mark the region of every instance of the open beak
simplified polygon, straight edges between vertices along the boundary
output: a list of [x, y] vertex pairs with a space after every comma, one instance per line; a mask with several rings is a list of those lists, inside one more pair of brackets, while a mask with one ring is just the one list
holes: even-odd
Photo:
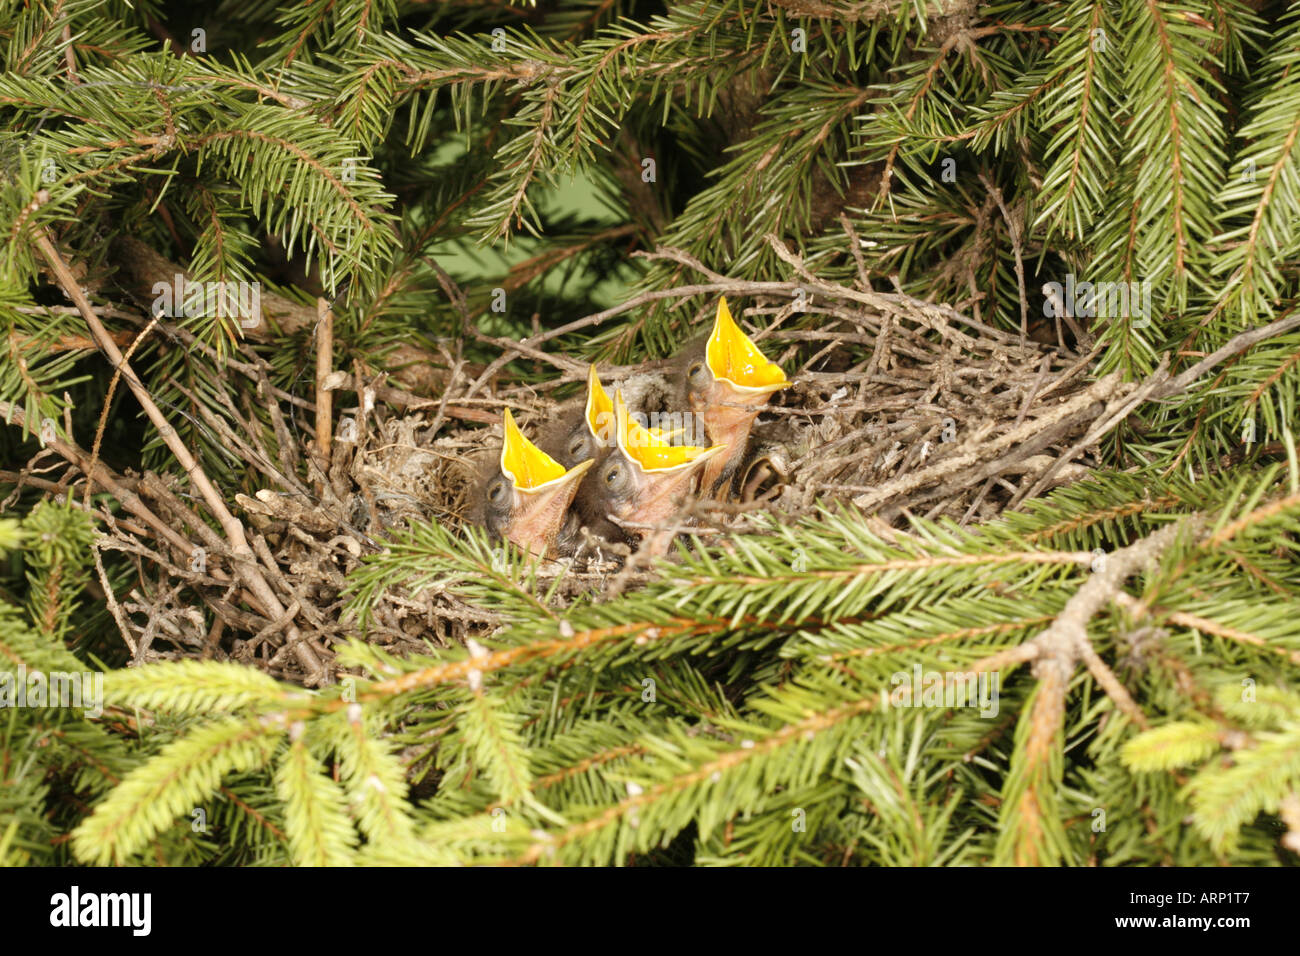
[[615, 424], [614, 405], [600, 382], [595, 365], [591, 364], [589, 368], [587, 397], [585, 409], [585, 416], [587, 427], [599, 446], [605, 446], [613, 442]]
[[763, 397], [790, 384], [782, 369], [774, 363], [768, 360], [732, 318], [724, 296], [719, 302], [714, 326], [706, 346], [706, 363], [714, 378], [727, 383], [740, 394]]
[[710, 447], [672, 445], [663, 437], [633, 421], [619, 391], [615, 397], [616, 439], [618, 447], [631, 464], [637, 485], [632, 513], [639, 524], [657, 524], [671, 518], [683, 500], [691, 494], [700, 471], [725, 450], [720, 444]]
[[714, 326], [706, 344], [705, 361], [711, 379], [702, 396], [702, 407], [696, 409], [702, 416], [705, 429], [711, 441], [728, 448], [727, 454], [719, 457], [704, 471], [703, 486], [708, 491], [726, 469], [743, 455], [750, 428], [758, 413], [757, 409], [766, 403], [771, 394], [791, 384], [780, 366], [768, 360], [735, 322], [723, 296], [719, 303]]
[[[613, 445], [616, 423], [614, 405], [599, 379], [596, 367], [593, 363], [589, 368], [587, 397], [585, 409], [585, 419], [590, 433], [601, 448]], [[662, 444], [669, 444], [671, 440], [684, 432], [685, 428], [672, 429], [650, 428], [641, 428], [642, 432], [647, 433]], [[640, 427], [637, 423], [632, 422], [634, 428]]]
[[512, 497], [506, 535], [512, 542], [538, 557], [545, 557], [552, 553], [558, 533], [584, 473], [593, 465], [594, 459], [588, 459], [567, 470], [526, 438], [517, 426], [509, 409], [505, 413], [504, 441], [501, 456], [500, 469], [510, 485]]

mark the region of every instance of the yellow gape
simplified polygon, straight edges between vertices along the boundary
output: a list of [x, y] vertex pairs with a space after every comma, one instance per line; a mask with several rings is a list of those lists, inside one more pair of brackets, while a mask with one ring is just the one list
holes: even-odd
[[504, 440], [500, 463], [502, 472], [517, 490], [525, 492], [537, 491], [547, 484], [565, 476], [566, 469], [525, 437], [517, 426], [509, 409], [505, 410]]
[[784, 387], [790, 383], [780, 366], [768, 360], [733, 319], [723, 296], [719, 303], [714, 326], [706, 346], [706, 362], [715, 379], [725, 381], [738, 390], [754, 392], [770, 392]]
[[631, 420], [628, 408], [624, 402], [620, 391], [616, 393], [615, 403], [618, 447], [645, 472], [662, 472], [691, 465], [704, 456], [716, 453], [722, 447], [678, 446], [672, 445], [654, 430], [648, 429]]
[[[597, 374], [596, 367], [593, 363], [589, 368], [587, 397], [585, 411], [587, 425], [592, 436], [602, 445], [606, 445], [614, 441], [615, 420], [614, 407]], [[667, 444], [670, 440], [684, 432], [684, 428], [668, 430], [657, 428], [641, 429], [663, 444]]]

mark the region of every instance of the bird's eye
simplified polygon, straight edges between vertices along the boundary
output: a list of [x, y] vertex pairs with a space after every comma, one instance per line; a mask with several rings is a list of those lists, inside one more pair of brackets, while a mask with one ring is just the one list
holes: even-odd
[[695, 381], [701, 378], [704, 370], [704, 363], [696, 361], [688, 369], [688, 376]]
[[606, 469], [603, 478], [606, 485], [612, 487], [618, 480], [621, 474], [621, 465], [615, 463]]
[[586, 443], [586, 439], [584, 435], [578, 434], [571, 439], [568, 448], [569, 455], [575, 459], [584, 454]]
[[489, 500], [495, 503], [501, 502], [506, 496], [507, 490], [507, 486], [504, 479], [498, 478], [489, 486], [488, 493]]

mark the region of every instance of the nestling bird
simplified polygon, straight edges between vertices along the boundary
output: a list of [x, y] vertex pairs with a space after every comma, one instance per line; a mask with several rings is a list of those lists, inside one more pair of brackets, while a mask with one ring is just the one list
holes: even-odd
[[[537, 443], [540, 448], [567, 468], [589, 458], [599, 458], [615, 444], [614, 432], [615, 422], [614, 404], [603, 387], [594, 364], [589, 367], [587, 393], [582, 403], [570, 403], [560, 409], [555, 420], [543, 429]], [[668, 441], [680, 434], [681, 429], [672, 430], [652, 428], [646, 429], [653, 437]]]
[[[694, 492], [702, 468], [724, 451], [721, 446], [705, 447], [669, 444], [668, 440], [633, 421], [620, 390], [615, 396], [615, 444], [598, 462], [579, 495], [577, 507], [584, 523], [592, 530], [612, 538], [619, 530], [610, 517], [640, 526], [662, 524], [674, 515], [683, 501]], [[628, 533], [642, 537], [649, 528], [628, 528]]]
[[560, 407], [554, 419], [541, 428], [537, 442], [537, 446], [565, 467], [572, 467], [580, 462], [597, 457], [613, 444], [613, 416], [612, 405], [599, 380], [595, 365], [589, 367], [587, 392], [584, 400], [568, 402]]
[[486, 481], [475, 496], [480, 513], [476, 516], [493, 537], [507, 539], [537, 557], [555, 558], [565, 549], [558, 541], [572, 502], [584, 475], [595, 463], [590, 458], [567, 468], [527, 439], [521, 432], [508, 408], [504, 417], [504, 439], [499, 461], [486, 477]]
[[[745, 454], [751, 428], [769, 394], [790, 384], [781, 368], [768, 360], [736, 324], [723, 297], [710, 336], [688, 347], [676, 363], [678, 370], [668, 384], [657, 374], [647, 377], [668, 386], [670, 420], [685, 406], [697, 419], [712, 446], [671, 443], [681, 432], [646, 427], [634, 419], [620, 389], [611, 403], [593, 364], [589, 369], [586, 399], [569, 404], [541, 431], [536, 445], [524, 438], [507, 409], [501, 461], [490, 471], [476, 497], [482, 522], [495, 537], [509, 539], [538, 557], [557, 557], [575, 551], [582, 527], [611, 542], [646, 537], [652, 527], [664, 525], [693, 493], [726, 496]], [[653, 551], [662, 550], [671, 536], [657, 535], [648, 544]], [[666, 396], [655, 399], [642, 395], [641, 401], [658, 406]]]
[[[583, 400], [563, 406], [554, 420], [542, 427], [537, 443], [540, 448], [565, 467], [572, 467], [581, 462], [594, 459], [595, 464], [580, 483], [571, 513], [557, 536], [556, 547], [561, 555], [575, 551], [582, 542], [581, 528], [585, 525], [594, 537], [611, 542], [622, 542], [628, 539], [622, 528], [609, 520], [605, 499], [608, 492], [598, 487], [596, 475], [616, 444], [614, 403], [603, 387], [595, 366], [589, 367], [587, 392]], [[646, 440], [666, 444], [682, 430], [640, 429], [637, 421], [629, 420], [629, 430], [639, 436], [645, 433]]]
[[780, 367], [767, 359], [735, 322], [723, 296], [719, 303], [713, 328], [706, 341], [693, 344], [679, 357], [677, 391], [684, 405], [701, 417], [709, 442], [727, 449], [709, 460], [702, 473], [701, 488], [704, 494], [725, 495], [744, 456], [750, 430], [761, 407], [772, 393], [791, 384]]

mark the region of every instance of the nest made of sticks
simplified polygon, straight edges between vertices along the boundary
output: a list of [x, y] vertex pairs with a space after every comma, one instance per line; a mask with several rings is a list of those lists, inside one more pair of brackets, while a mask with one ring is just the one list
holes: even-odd
[[[1097, 439], [1130, 407], [1135, 387], [1112, 375], [1090, 381], [1089, 358], [981, 325], [946, 306], [819, 280], [805, 273], [801, 282], [750, 282], [727, 279], [699, 267], [708, 281], [642, 297], [522, 342], [490, 340], [502, 356], [486, 368], [473, 369], [448, 354], [443, 388], [432, 398], [414, 396], [360, 365], [327, 384], [355, 390], [359, 403], [339, 410], [326, 460], [314, 441], [302, 448], [285, 416], [305, 416], [314, 406], [272, 388], [259, 358], [236, 368], [269, 413], [277, 441], [268, 449], [251, 408], [228, 401], [229, 420], [211, 415], [208, 424], [263, 476], [265, 488], [234, 499], [260, 573], [284, 611], [258, 614], [266, 595], [251, 594], [234, 555], [181, 498], [181, 475], [106, 476], [97, 483], [138, 499], [165, 524], [205, 538], [207, 567], [148, 522], [112, 517], [98, 548], [130, 555], [138, 564], [140, 584], [112, 608], [135, 662], [198, 657], [246, 661], [282, 678], [313, 684], [332, 678], [335, 642], [359, 635], [342, 595], [350, 573], [394, 531], [415, 522], [464, 523], [469, 489], [482, 460], [499, 450], [501, 410], [510, 406], [526, 431], [581, 388], [587, 365], [541, 348], [545, 342], [661, 298], [682, 306], [695, 297], [695, 323], [705, 329], [718, 295], [726, 295], [765, 353], [780, 363], [793, 382], [761, 414], [736, 503], [696, 502], [682, 517], [682, 526], [705, 539], [723, 533], [758, 533], [756, 514], [801, 516], [823, 502], [848, 501], [870, 514], [882, 531], [901, 528], [910, 516], [984, 522], [1025, 499], [1089, 473]], [[393, 586], [376, 600], [364, 638], [403, 654], [490, 633], [498, 621], [451, 590], [433, 587], [414, 594]], [[555, 600], [632, 586], [652, 569], [622, 546], [586, 554], [580, 562], [553, 562], [540, 569], [543, 584], [560, 583]], [[502, 382], [498, 372], [519, 358], [551, 364], [560, 373], [538, 387]], [[607, 388], [661, 373], [665, 362], [600, 369]], [[85, 466], [85, 452], [75, 449], [66, 457]], [[195, 593], [212, 614], [199, 613]]]

